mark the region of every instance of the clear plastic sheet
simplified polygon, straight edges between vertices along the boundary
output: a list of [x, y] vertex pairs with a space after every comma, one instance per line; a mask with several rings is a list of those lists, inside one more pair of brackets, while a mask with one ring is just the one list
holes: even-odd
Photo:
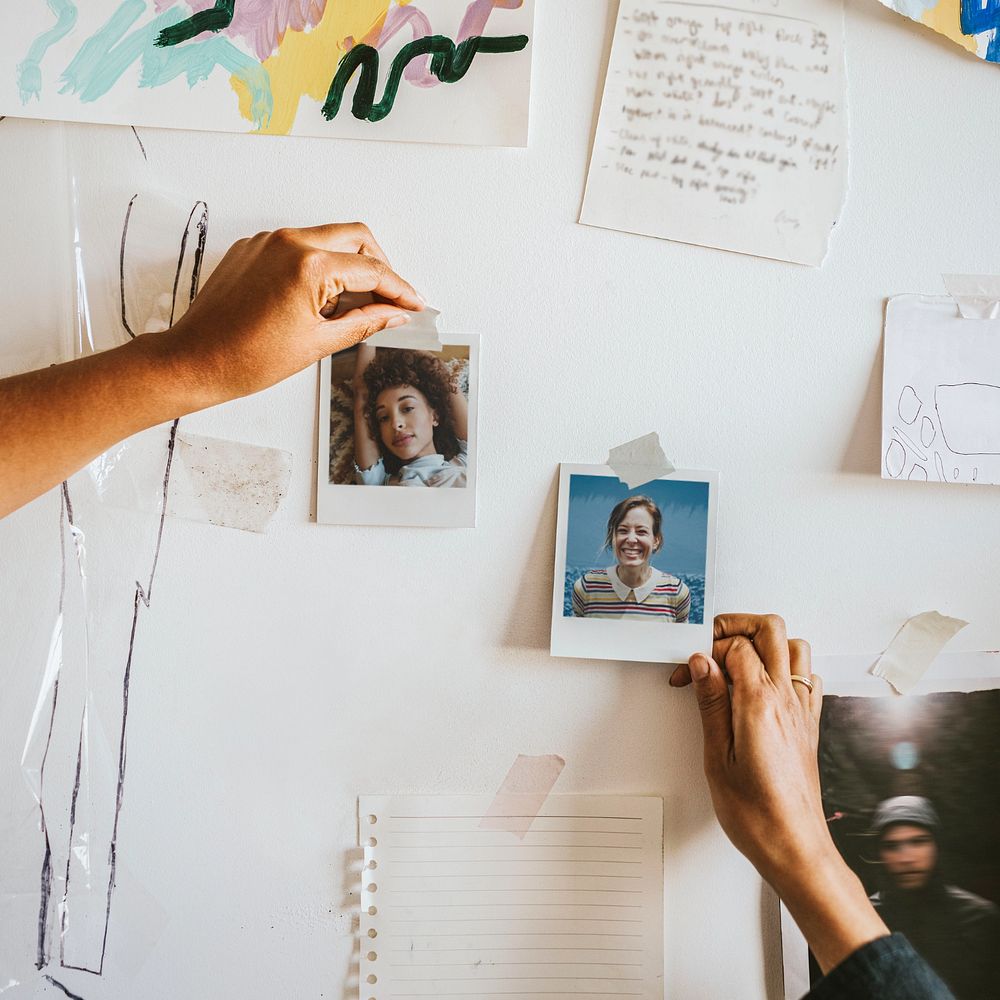
[[[129, 984], [159, 936], [166, 914], [127, 868], [122, 819], [128, 808], [129, 707], [134, 711], [135, 683], [148, 664], [142, 624], [154, 611], [154, 584], [166, 523], [169, 475], [179, 428], [176, 421], [118, 445], [37, 503], [51, 511], [51, 537], [39, 539], [36, 573], [54, 576], [50, 600], [10, 643], [27, 657], [15, 662], [16, 670], [35, 675], [38, 688], [27, 722], [20, 759], [22, 789], [13, 788], [0, 810], [0, 835], [8, 859], [0, 872], [0, 993], [3, 997], [88, 996], [100, 978]], [[132, 130], [45, 125], [61, 158], [62, 188], [56, 181], [48, 211], [67, 220], [66, 258], [53, 254], [52, 271], [68, 273], [69, 321], [30, 357], [53, 362], [112, 348], [141, 332], [164, 328], [179, 317], [198, 289], [208, 230], [208, 207], [200, 200], [179, 201], [156, 193]], [[133, 501], [120, 507], [107, 502], [113, 484]]]

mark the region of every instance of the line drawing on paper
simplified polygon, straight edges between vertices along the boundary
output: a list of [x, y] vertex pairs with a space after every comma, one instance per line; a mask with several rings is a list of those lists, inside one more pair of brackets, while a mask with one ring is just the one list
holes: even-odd
[[[69, 845], [59, 921], [60, 927], [59, 965], [66, 968], [102, 976], [107, 949], [109, 925], [117, 872], [119, 825], [124, 797], [127, 757], [127, 719], [134, 653], [141, 607], [150, 608], [164, 531], [172, 465], [179, 418], [171, 423], [160, 494], [160, 511], [150, 567], [146, 582], [135, 580], [132, 619], [122, 681], [122, 694], [114, 814], [108, 857], [108, 880], [99, 955], [96, 962], [78, 966], [67, 962], [65, 953], [67, 906], [71, 884], [71, 866], [78, 800], [88, 720], [85, 702], [77, 743], [76, 768], [70, 806]], [[41, 868], [36, 967], [40, 970], [49, 964], [51, 957], [49, 937], [53, 877], [51, 844], [46, 821], [44, 786], [44, 773], [53, 736], [58, 698], [61, 662], [53, 680], [52, 705], [39, 779], [38, 803], [45, 849]], [[170, 326], [174, 322], [179, 292], [185, 291], [189, 302], [197, 295], [208, 232], [208, 205], [199, 199], [190, 210], [181, 237], [172, 288]], [[63, 612], [67, 575], [65, 535], [69, 531], [76, 543], [77, 567], [83, 577], [82, 535], [74, 515], [68, 480], [61, 485], [60, 521], [62, 568], [59, 607], [60, 618]], [[134, 195], [127, 205], [120, 244], [119, 273], [122, 327], [131, 339], [136, 336], [126, 314], [125, 287], [127, 237], [132, 213], [138, 195]], [[189, 255], [191, 273], [190, 284], [182, 290], [181, 281]], [[76, 996], [51, 977], [44, 977], [72, 997]]]
[[901, 420], [907, 424], [912, 424], [916, 420], [922, 406], [922, 402], [911, 385], [906, 385], [901, 392], [897, 406], [897, 411]]
[[897, 426], [893, 426], [893, 432], [901, 439], [902, 443], [910, 449], [921, 460], [926, 461], [927, 457], [923, 452], [902, 429]]
[[[942, 383], [935, 387], [934, 404], [942, 437], [949, 450], [955, 455], [1000, 455], [1000, 386], [988, 383], [970, 381], [961, 383]], [[942, 413], [943, 404], [948, 416]]]

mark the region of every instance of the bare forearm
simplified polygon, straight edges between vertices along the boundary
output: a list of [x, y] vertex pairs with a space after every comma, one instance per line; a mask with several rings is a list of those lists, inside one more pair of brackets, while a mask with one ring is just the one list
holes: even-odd
[[787, 906], [807, 941], [823, 973], [827, 973], [860, 947], [890, 932], [871, 904], [860, 881], [835, 852], [831, 857], [792, 864], [769, 880]]
[[163, 366], [167, 364], [152, 335], [144, 336], [121, 347], [69, 363], [0, 380], [0, 517], [5, 516], [62, 481], [115, 443], [139, 431], [204, 406], [186, 380]]

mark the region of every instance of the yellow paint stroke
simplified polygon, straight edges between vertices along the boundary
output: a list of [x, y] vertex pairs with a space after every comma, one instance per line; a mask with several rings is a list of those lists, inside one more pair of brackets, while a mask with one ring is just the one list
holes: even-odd
[[976, 37], [964, 35], [961, 30], [960, 11], [960, 0], [939, 0], [935, 7], [923, 10], [921, 22], [965, 48], [976, 55], [977, 49]]
[[[324, 16], [316, 27], [308, 31], [287, 30], [276, 52], [262, 63], [270, 78], [274, 102], [273, 112], [269, 124], [258, 131], [265, 134], [287, 135], [294, 124], [301, 99], [308, 96], [320, 102], [324, 101], [337, 66], [344, 52], [346, 39], [365, 40], [381, 29], [392, 0], [328, 0]], [[252, 122], [250, 92], [242, 81], [233, 76], [230, 83], [238, 96], [240, 114]], [[411, 0], [401, 0], [401, 4], [407, 4]]]

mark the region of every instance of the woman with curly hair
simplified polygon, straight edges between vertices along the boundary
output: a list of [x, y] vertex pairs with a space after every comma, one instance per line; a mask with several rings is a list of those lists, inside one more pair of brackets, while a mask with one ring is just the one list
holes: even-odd
[[468, 459], [468, 403], [454, 376], [433, 353], [395, 348], [378, 351], [366, 343], [358, 347], [353, 385], [354, 407], [355, 466], [357, 482], [363, 485], [383, 485], [445, 487], [466, 487]]

